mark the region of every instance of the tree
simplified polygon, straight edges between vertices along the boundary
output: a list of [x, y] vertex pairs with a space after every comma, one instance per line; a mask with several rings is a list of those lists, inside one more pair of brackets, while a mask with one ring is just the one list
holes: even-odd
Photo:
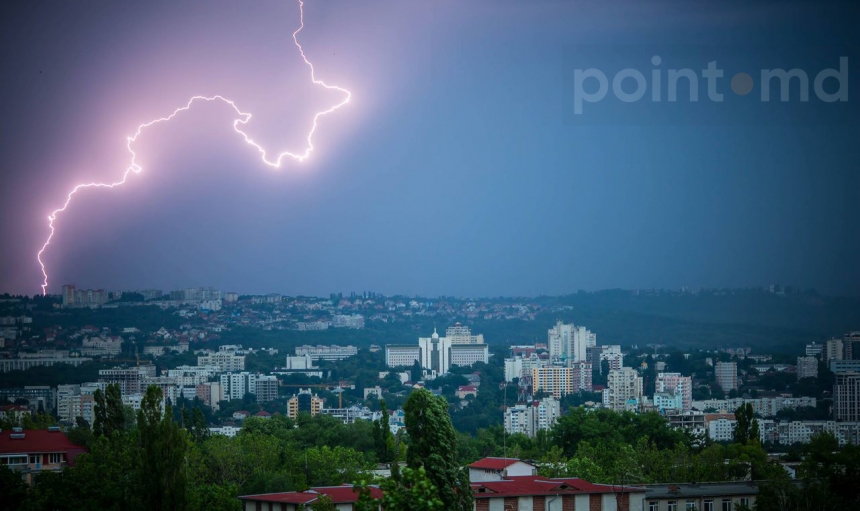
[[311, 504], [310, 509], [313, 511], [337, 511], [337, 506], [332, 502], [331, 498], [326, 495], [322, 494]]
[[385, 400], [380, 400], [382, 415], [381, 419], [374, 422], [373, 434], [377, 457], [377, 461], [381, 463], [389, 463], [394, 461], [395, 453], [395, 447], [393, 435], [390, 430], [389, 417]]
[[468, 511], [472, 509], [472, 496], [468, 476], [457, 460], [457, 436], [450, 419], [447, 402], [442, 398], [435, 397], [427, 389], [418, 389], [411, 394], [404, 405], [405, 423], [411, 442], [407, 452], [407, 466], [414, 470], [424, 468], [428, 478], [439, 490], [439, 496], [444, 505], [444, 509], [452, 511]]
[[413, 364], [410, 370], [410, 378], [413, 383], [423, 380], [423, 370], [421, 364], [416, 360]]
[[361, 495], [356, 506], [356, 511], [378, 511], [380, 504], [385, 511], [441, 511], [445, 509], [443, 502], [439, 497], [439, 490], [430, 480], [422, 467], [416, 470], [406, 468], [399, 477], [386, 479], [381, 483], [380, 488], [383, 492], [383, 497], [378, 501], [371, 497], [369, 488], [365, 482], [360, 482], [354, 487]]
[[138, 423], [139, 469], [142, 503], [145, 509], [161, 511], [185, 510], [186, 506], [186, 473], [184, 467], [188, 440], [185, 431], [173, 422], [170, 406], [166, 406], [162, 412], [163, 392], [158, 386], [153, 385], [147, 388], [138, 413]]
[[8, 509], [21, 509], [27, 497], [27, 486], [22, 479], [21, 475], [17, 472], [12, 470], [4, 465], [0, 465], [0, 485], [3, 489], [3, 500], [4, 506], [9, 506]]
[[119, 384], [108, 384], [103, 394], [100, 389], [95, 390], [94, 397], [95, 402], [94, 411], [94, 416], [93, 433], [97, 436], [105, 435], [110, 436], [116, 431], [125, 431], [128, 420], [127, 414], [122, 402], [121, 391]]
[[733, 436], [734, 443], [745, 445], [752, 443], [756, 444], [760, 443], [760, 432], [758, 422], [754, 417], [753, 407], [751, 403], [744, 403], [735, 411], [736, 425], [734, 429]]

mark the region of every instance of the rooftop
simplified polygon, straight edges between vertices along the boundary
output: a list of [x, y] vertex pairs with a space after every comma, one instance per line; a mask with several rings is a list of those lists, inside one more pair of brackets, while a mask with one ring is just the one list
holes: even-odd
[[[315, 487], [305, 491], [299, 492], [291, 492], [264, 494], [240, 496], [240, 500], [247, 500], [264, 502], [279, 503], [308, 504], [317, 500], [321, 494], [329, 497], [333, 504], [340, 504], [353, 503], [357, 502], [359, 498], [359, 494], [351, 484], [345, 484], [341, 486], [323, 487]], [[371, 497], [375, 499], [382, 499], [383, 493], [378, 487], [369, 487]]]
[[520, 459], [514, 458], [504, 458], [488, 457], [477, 461], [469, 465], [470, 468], [493, 470], [501, 470], [521, 461]]
[[576, 478], [545, 478], [538, 476], [515, 476], [499, 481], [471, 482], [475, 498], [490, 498], [502, 496], [508, 497], [568, 494], [583, 494], [622, 493], [645, 492], [644, 488], [639, 487], [595, 484]]
[[758, 485], [754, 482], [710, 482], [705, 483], [662, 484], [656, 485], [645, 485], [647, 491], [646, 498], [653, 498], [657, 499], [677, 497], [711, 497], [745, 495], [758, 495]]
[[0, 454], [61, 453], [67, 453], [67, 457], [70, 462], [79, 454], [86, 452], [85, 448], [72, 443], [64, 433], [60, 431], [38, 430], [25, 430], [18, 432], [10, 430], [0, 431]]

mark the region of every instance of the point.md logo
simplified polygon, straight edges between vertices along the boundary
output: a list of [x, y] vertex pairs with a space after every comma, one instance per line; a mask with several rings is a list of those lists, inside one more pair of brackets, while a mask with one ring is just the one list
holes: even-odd
[[[627, 50], [637, 54], [634, 61], [622, 52], [575, 53], [568, 61], [565, 68], [565, 106], [568, 120], [575, 124], [598, 122], [667, 123], [698, 124], [748, 122], [813, 124], [855, 122], [847, 110], [855, 108], [848, 104], [851, 75], [848, 56], [838, 54], [826, 59], [808, 59], [799, 66], [751, 66], [750, 62], [774, 60], [778, 62], [789, 60], [784, 55], [777, 59], [760, 58], [756, 55], [721, 55], [721, 50], [697, 51], [684, 48], [688, 53], [680, 56], [656, 52], [643, 55], [641, 49]], [[632, 61], [644, 62], [646, 66], [636, 67], [623, 66]]]

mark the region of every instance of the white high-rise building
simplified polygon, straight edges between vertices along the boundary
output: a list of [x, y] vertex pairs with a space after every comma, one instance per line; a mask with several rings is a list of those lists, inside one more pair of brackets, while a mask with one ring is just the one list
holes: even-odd
[[220, 381], [222, 392], [222, 399], [228, 401], [237, 399], [241, 399], [248, 393], [256, 395], [256, 388], [257, 380], [259, 375], [253, 373], [245, 372], [234, 373], [229, 372], [220, 376]]
[[643, 380], [633, 368], [625, 367], [619, 370], [613, 370], [609, 372], [607, 380], [607, 387], [603, 393], [603, 405], [607, 408], [618, 411], [622, 411], [633, 408], [638, 405], [641, 400], [643, 393]]
[[558, 321], [554, 327], [548, 330], [548, 345], [550, 357], [565, 362], [583, 362], [587, 361], [587, 356], [586, 351], [588, 347], [596, 345], [596, 335], [589, 331], [584, 327], [578, 327], [572, 324], [568, 324]]
[[548, 397], [541, 400], [537, 400], [526, 404], [520, 404], [506, 409], [504, 415], [505, 431], [510, 434], [520, 433], [534, 438], [539, 430], [549, 430], [554, 426], [561, 414], [560, 402], [553, 397]]
[[515, 357], [513, 358], [506, 358], [504, 362], [505, 366], [505, 378], [506, 382], [511, 382], [515, 379], [521, 377], [523, 372], [523, 357]]

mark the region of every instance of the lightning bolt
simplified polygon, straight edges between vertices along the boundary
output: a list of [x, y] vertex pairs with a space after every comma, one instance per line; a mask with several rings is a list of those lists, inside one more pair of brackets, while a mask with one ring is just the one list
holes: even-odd
[[280, 168], [285, 158], [289, 157], [296, 161], [301, 162], [308, 158], [315, 149], [312, 139], [317, 129], [320, 118], [337, 110], [348, 103], [352, 96], [348, 90], [334, 85], [330, 85], [316, 78], [314, 66], [307, 57], [298, 39], [298, 35], [304, 27], [304, 0], [299, 0], [300, 22], [299, 26], [292, 34], [293, 40], [304, 62], [310, 69], [310, 74], [313, 84], [342, 93], [344, 98], [338, 103], [325, 110], [315, 113], [311, 127], [307, 135], [304, 151], [300, 153], [285, 151], [278, 154], [275, 158], [270, 158], [266, 150], [240, 128], [250, 121], [252, 114], [241, 111], [235, 102], [220, 95], [210, 96], [192, 96], [185, 105], [178, 108], [168, 115], [139, 125], [134, 135], [127, 137], [126, 147], [131, 155], [131, 161], [119, 181], [111, 183], [99, 183], [95, 182], [78, 184], [69, 192], [63, 205], [48, 216], [49, 235], [36, 256], [43, 275], [42, 292], [45, 296], [48, 285], [48, 273], [42, 257], [49, 245], [56, 231], [54, 223], [58, 215], [66, 211], [70, 204], [74, 195], [81, 190], [89, 188], [113, 188], [124, 184], [130, 175], [139, 173], [144, 169], [136, 161], [136, 154], [132, 148], [133, 144], [146, 128], [169, 121], [181, 113], [190, 109], [195, 102], [203, 101], [207, 102], [220, 101], [229, 105], [239, 117], [233, 121], [233, 129], [242, 136], [245, 142], [257, 150], [264, 164], [274, 168]]

